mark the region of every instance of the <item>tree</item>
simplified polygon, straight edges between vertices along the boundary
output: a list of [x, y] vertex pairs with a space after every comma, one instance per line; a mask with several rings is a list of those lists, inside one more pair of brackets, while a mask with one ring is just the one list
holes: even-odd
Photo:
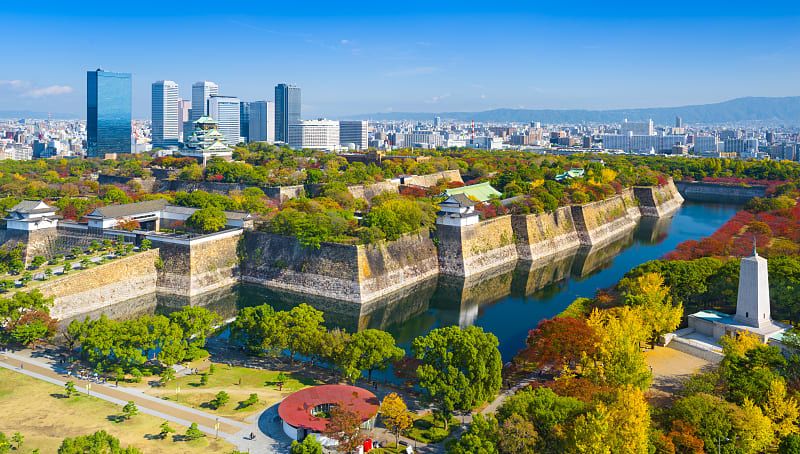
[[140, 251], [146, 251], [152, 248], [152, 242], [150, 239], [146, 238], [141, 241], [140, 247]]
[[219, 315], [205, 308], [196, 306], [188, 306], [180, 310], [172, 313], [169, 315], [169, 320], [181, 328], [183, 336], [183, 342], [191, 348], [188, 354], [192, 357], [198, 356], [196, 351], [201, 349], [205, 346], [206, 340], [213, 332], [215, 328], [222, 320]]
[[353, 381], [360, 376], [362, 370], [367, 370], [369, 380], [374, 369], [385, 370], [391, 362], [401, 359], [406, 352], [396, 346], [394, 337], [388, 332], [375, 329], [367, 329], [352, 335], [349, 341], [345, 345], [344, 349], [345, 375]]
[[175, 378], [175, 372], [173, 368], [171, 367], [164, 367], [161, 372], [160, 379], [161, 384], [164, 385], [170, 381], [174, 380]]
[[186, 221], [186, 226], [203, 233], [212, 233], [222, 230], [227, 225], [227, 219], [224, 212], [220, 209], [215, 207], [206, 207], [195, 211]]
[[131, 419], [131, 418], [139, 413], [138, 409], [136, 405], [133, 401], [128, 401], [124, 407], [123, 408], [123, 418], [127, 420]]
[[290, 450], [290, 454], [323, 454], [323, 450], [322, 446], [314, 435], [310, 434], [304, 438], [302, 442], [298, 442], [297, 440], [292, 441]]
[[772, 422], [775, 435], [779, 438], [787, 437], [788, 435], [798, 433], [797, 421], [800, 416], [800, 411], [798, 407], [798, 403], [796, 399], [787, 395], [786, 385], [782, 379], [776, 379], [771, 382], [767, 397], [763, 407], [764, 413]]
[[8, 438], [4, 433], [0, 432], [0, 454], [4, 454], [9, 453], [12, 449], [11, 441]]
[[46, 259], [42, 256], [36, 256], [32, 259], [31, 264], [31, 269], [37, 269], [46, 262]]
[[237, 408], [246, 408], [258, 403], [258, 397], [256, 393], [251, 393], [246, 400], [242, 401], [239, 402], [239, 407]]
[[396, 440], [396, 444], [399, 443], [399, 436], [412, 427], [414, 422], [414, 417], [407, 407], [401, 396], [395, 393], [389, 393], [383, 400], [380, 407], [380, 411], [384, 425], [389, 429], [391, 433], [395, 434]]
[[606, 435], [607, 442], [613, 453], [630, 454], [647, 454], [649, 445], [648, 438], [650, 422], [649, 407], [645, 399], [643, 391], [631, 385], [627, 385], [615, 390], [615, 401], [608, 406], [608, 414], [609, 429]]
[[92, 453], [115, 454], [141, 454], [141, 451], [133, 447], [121, 448], [119, 440], [106, 432], [101, 430], [90, 435], [87, 435], [64, 439], [58, 450], [58, 454], [81, 454]]
[[498, 418], [502, 421], [507, 420], [516, 414], [533, 423], [535, 428], [539, 435], [539, 447], [542, 452], [566, 452], [567, 448], [562, 428], [572, 422], [579, 415], [585, 413], [587, 404], [573, 397], [559, 396], [548, 387], [540, 387], [533, 389], [524, 389], [509, 397], [498, 410]]
[[169, 425], [168, 421], [164, 421], [160, 426], [159, 438], [164, 439], [170, 435], [168, 434], [174, 433], [176, 432], [174, 428], [173, 428]]
[[185, 434], [185, 439], [190, 440], [194, 440], [205, 437], [205, 435], [198, 427], [197, 423], [192, 422], [190, 425]]
[[677, 329], [683, 315], [683, 304], [673, 305], [669, 287], [665, 287], [663, 277], [657, 273], [645, 273], [637, 278], [633, 287], [626, 296], [626, 304], [636, 307], [641, 312], [641, 318], [645, 325], [645, 329], [649, 331], [649, 339], [653, 348], [660, 336]]
[[298, 353], [309, 356], [315, 353], [319, 347], [319, 342], [323, 337], [325, 331], [323, 313], [307, 304], [303, 303], [286, 312], [281, 312], [277, 313], [278, 317], [284, 328], [284, 332], [286, 337], [286, 347], [290, 353], [290, 358], [294, 361], [295, 354]]
[[537, 442], [539, 438], [534, 425], [529, 421], [517, 414], [512, 414], [509, 418], [504, 421], [500, 427], [498, 442], [499, 451], [503, 454], [535, 454]]
[[542, 320], [536, 329], [530, 331], [526, 342], [527, 345], [514, 360], [522, 364], [530, 363], [537, 368], [549, 366], [555, 369], [566, 367], [573, 368], [580, 360], [584, 354], [591, 355], [595, 354], [598, 337], [593, 328], [589, 326], [584, 319], [569, 317], [558, 317], [558, 318]]
[[427, 398], [436, 404], [439, 413], [445, 419], [445, 429], [454, 410], [469, 411], [481, 403], [493, 399], [499, 390], [502, 382], [501, 376], [502, 362], [498, 348], [498, 340], [493, 334], [484, 332], [482, 328], [470, 326], [465, 329], [452, 326], [433, 330], [426, 336], [417, 337], [412, 344], [412, 349], [416, 358], [423, 362], [417, 369], [419, 384], [425, 391]]
[[605, 436], [609, 430], [609, 424], [606, 405], [598, 403], [594, 411], [581, 415], [576, 418], [570, 439], [571, 452], [585, 454], [612, 454], [611, 448], [607, 443]]
[[72, 396], [73, 395], [77, 394], [77, 390], [75, 385], [73, 381], [67, 381], [65, 384], [65, 393], [68, 398]]
[[646, 327], [639, 313], [626, 306], [602, 311], [595, 309], [587, 321], [588, 325], [594, 329], [599, 338], [598, 348], [595, 355], [584, 357], [582, 366], [585, 376], [597, 384], [613, 386], [632, 384], [643, 390], [649, 386], [652, 375], [640, 348], [640, 343], [649, 338], [650, 332]]
[[498, 421], [492, 416], [485, 416], [480, 414], [476, 414], [468, 430], [457, 440], [453, 440], [448, 443], [446, 449], [447, 454], [498, 454]]
[[800, 435], [796, 434], [790, 434], [781, 440], [778, 449], [778, 454], [800, 454]]
[[323, 432], [325, 436], [337, 442], [337, 448], [343, 452], [348, 453], [354, 450], [364, 441], [365, 437], [361, 430], [362, 421], [360, 416], [357, 412], [349, 410], [343, 405], [332, 405], [330, 412], [330, 417]]
[[224, 391], [219, 391], [216, 395], [214, 399], [208, 404], [212, 409], [216, 410], [225, 405], [231, 399], [228, 393]]

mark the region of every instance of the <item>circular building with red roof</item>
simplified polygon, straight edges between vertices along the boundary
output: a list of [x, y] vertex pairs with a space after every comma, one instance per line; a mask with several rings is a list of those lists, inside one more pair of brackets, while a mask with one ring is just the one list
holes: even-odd
[[320, 443], [326, 446], [336, 445], [335, 441], [321, 435], [328, 423], [331, 408], [337, 406], [358, 414], [361, 418], [363, 428], [368, 430], [373, 428], [380, 402], [373, 393], [365, 389], [353, 386], [352, 385], [324, 385], [307, 388], [296, 392], [286, 397], [279, 405], [278, 412], [282, 422], [284, 432], [292, 439], [300, 441], [310, 434], [314, 434]]

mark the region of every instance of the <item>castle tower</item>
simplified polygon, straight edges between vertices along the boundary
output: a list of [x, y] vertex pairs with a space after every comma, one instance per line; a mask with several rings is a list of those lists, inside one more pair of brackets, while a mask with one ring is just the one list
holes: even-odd
[[754, 242], [752, 255], [741, 260], [736, 314], [735, 321], [744, 325], [760, 328], [772, 325], [770, 310], [770, 300], [768, 282], [768, 268], [766, 259], [758, 255]]

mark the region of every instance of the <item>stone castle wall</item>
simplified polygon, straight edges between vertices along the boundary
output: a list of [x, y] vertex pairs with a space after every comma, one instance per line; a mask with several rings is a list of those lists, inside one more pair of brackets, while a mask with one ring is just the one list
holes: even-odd
[[154, 293], [156, 286], [157, 274], [156, 261], [160, 253], [156, 248], [113, 260], [84, 271], [75, 270], [66, 275], [54, 277], [37, 287], [45, 296], [55, 298], [51, 313], [54, 318], [65, 319], [100, 309], [120, 302]]
[[357, 303], [364, 303], [432, 278], [439, 272], [435, 245], [426, 232], [406, 235], [396, 241], [367, 245], [345, 245], [329, 243], [322, 243], [319, 248], [303, 247], [296, 238], [261, 232], [246, 232], [243, 246], [242, 278], [244, 282], [262, 285], [272, 289], [319, 296]]
[[398, 193], [399, 189], [399, 184], [391, 181], [383, 181], [368, 185], [360, 185], [348, 186], [348, 190], [354, 198], [358, 199], [359, 198], [364, 199], [369, 203], [376, 196], [385, 193]]
[[527, 215], [512, 215], [512, 224], [519, 259], [529, 261], [537, 260], [580, 248], [580, 238], [576, 230], [570, 207], [562, 207], [552, 212]]
[[684, 181], [679, 181], [675, 183], [676, 188], [684, 199], [691, 201], [706, 202], [729, 203], [745, 203], [749, 200], [755, 197], [765, 197], [767, 187], [758, 185], [748, 186], [744, 186], [728, 184]]
[[604, 200], [581, 205], [575, 205], [571, 207], [573, 219], [582, 245], [589, 246], [604, 244], [634, 229], [641, 215], [638, 205], [631, 189], [626, 189], [620, 194]]
[[678, 191], [671, 177], [666, 185], [662, 186], [634, 187], [633, 189], [636, 199], [639, 201], [639, 205], [642, 216], [649, 217], [662, 217], [673, 213], [678, 210], [683, 203], [684, 199]]
[[508, 215], [482, 221], [473, 225], [461, 227], [438, 225], [436, 234], [438, 241], [439, 268], [441, 273], [453, 276], [468, 276], [479, 273], [516, 261], [518, 257], [512, 224], [512, 216]]
[[158, 273], [157, 289], [159, 293], [169, 294], [189, 297], [237, 283], [239, 279], [239, 257], [237, 253], [239, 242], [242, 236], [242, 230], [236, 230], [222, 234], [208, 236], [200, 240], [182, 242], [153, 239], [153, 246], [159, 248], [161, 263]]
[[416, 175], [403, 178], [403, 184], [426, 187], [434, 187], [439, 181], [443, 179], [448, 182], [458, 182], [463, 183], [460, 171], [456, 169], [457, 170], [447, 170], [425, 175]]

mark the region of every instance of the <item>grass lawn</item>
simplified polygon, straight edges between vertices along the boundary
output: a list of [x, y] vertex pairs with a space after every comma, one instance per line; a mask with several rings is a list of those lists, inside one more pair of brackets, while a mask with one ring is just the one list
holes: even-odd
[[[145, 453], [175, 453], [198, 452], [225, 453], [233, 450], [233, 446], [227, 442], [205, 438], [189, 442], [173, 442], [170, 436], [164, 440], [155, 439], [151, 436], [158, 434], [163, 420], [146, 414], [140, 414], [127, 421], [119, 423], [113, 422], [115, 416], [121, 414], [121, 407], [93, 397], [83, 396], [68, 398], [53, 397], [63, 393], [63, 388], [52, 384], [0, 368], [0, 431], [8, 436], [18, 431], [25, 437], [22, 452], [28, 452], [37, 448], [43, 453], [55, 453], [60, 445], [63, 438], [90, 434], [99, 430], [104, 430], [120, 439], [122, 446], [135, 446]], [[170, 423], [179, 435], [185, 433], [186, 427]]]
[[404, 454], [406, 447], [404, 446], [396, 447], [394, 443], [392, 443], [387, 446], [383, 446], [380, 448], [376, 448], [370, 451], [370, 453], [379, 454]]
[[[214, 373], [208, 374], [208, 383], [201, 386], [201, 375], [192, 375], [179, 378], [170, 382], [165, 387], [149, 387], [146, 380], [139, 386], [147, 386], [146, 392], [152, 395], [174, 401], [212, 413], [238, 420], [245, 421], [249, 416], [257, 414], [297, 390], [316, 384], [313, 380], [299, 379], [288, 372], [281, 391], [276, 384], [279, 372], [234, 366], [230, 367], [224, 364], [214, 363]], [[224, 391], [230, 395], [230, 401], [219, 409], [213, 410], [207, 405], [220, 391]], [[246, 400], [252, 392], [258, 395], [258, 403], [242, 408], [240, 402]], [[180, 385], [180, 393], [176, 392]], [[202, 366], [196, 367], [202, 371]]]
[[433, 415], [429, 414], [415, 420], [413, 426], [406, 434], [407, 437], [424, 443], [438, 443], [448, 437], [453, 427], [459, 424], [458, 418], [451, 417], [448, 429], [445, 429], [442, 421], [434, 420]]

